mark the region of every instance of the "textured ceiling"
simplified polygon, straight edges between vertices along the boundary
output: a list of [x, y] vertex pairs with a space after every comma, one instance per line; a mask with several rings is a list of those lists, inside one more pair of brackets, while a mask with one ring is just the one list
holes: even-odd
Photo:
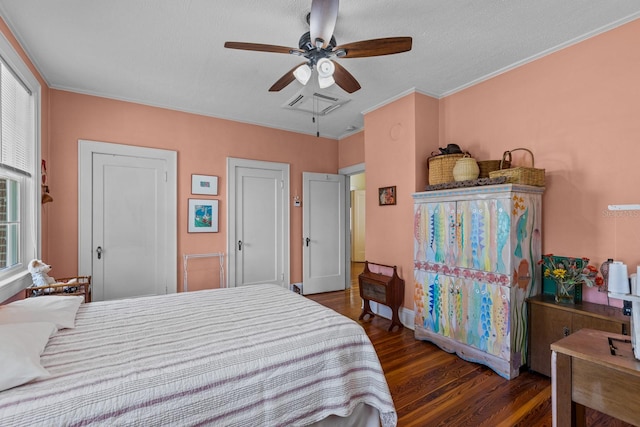
[[135, 102], [310, 134], [316, 134], [317, 124], [312, 123], [312, 114], [282, 107], [300, 91], [314, 91], [350, 101], [318, 121], [321, 136], [341, 138], [363, 127], [363, 113], [413, 90], [437, 97], [442, 97], [534, 59], [640, 17], [640, 0], [345, 0], [341, 2], [335, 34], [338, 44], [383, 37], [413, 36], [413, 51], [384, 57], [337, 59], [361, 83], [362, 89], [350, 95], [335, 86], [320, 91], [310, 83], [305, 88], [295, 81], [280, 92], [270, 93], [267, 88], [302, 60], [292, 55], [233, 50], [222, 47], [225, 41], [252, 42], [297, 47], [299, 37], [308, 29], [305, 19], [312, 0], [235, 0], [227, 2], [208, 0], [0, 0], [0, 12], [50, 87]]

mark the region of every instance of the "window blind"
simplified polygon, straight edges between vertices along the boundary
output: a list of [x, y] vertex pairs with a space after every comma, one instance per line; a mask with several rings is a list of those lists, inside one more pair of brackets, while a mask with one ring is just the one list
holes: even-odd
[[33, 155], [32, 151], [34, 111], [31, 105], [32, 101], [30, 92], [15, 75], [12, 71], [4, 62], [0, 62], [0, 87], [1, 101], [0, 108], [1, 116], [0, 139], [0, 167], [20, 173], [24, 175], [31, 176], [30, 172], [33, 168], [32, 161]]

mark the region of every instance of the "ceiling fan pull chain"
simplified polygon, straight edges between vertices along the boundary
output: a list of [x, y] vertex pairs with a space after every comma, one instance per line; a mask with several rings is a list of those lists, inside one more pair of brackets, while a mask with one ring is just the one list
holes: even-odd
[[319, 127], [319, 116], [317, 115], [318, 105], [317, 106], [318, 100], [317, 98], [314, 94], [313, 101], [313, 112], [314, 110], [313, 117], [313, 121], [316, 125], [316, 136], [318, 137], [320, 136]]

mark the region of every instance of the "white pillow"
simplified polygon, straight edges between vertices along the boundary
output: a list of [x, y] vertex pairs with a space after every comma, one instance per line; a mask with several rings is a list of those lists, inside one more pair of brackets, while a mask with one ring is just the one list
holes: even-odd
[[0, 366], [0, 391], [8, 389], [28, 382], [37, 378], [42, 378], [50, 376], [49, 372], [40, 365], [40, 357], [50, 337], [56, 333], [57, 329], [55, 324], [46, 322], [34, 322], [30, 323], [23, 323], [0, 325]]
[[75, 328], [75, 322], [76, 314], [80, 305], [84, 300], [84, 296], [38, 296], [17, 301], [4, 305], [0, 305], [0, 324], [39, 322], [50, 322], [55, 324], [58, 329], [69, 328]]

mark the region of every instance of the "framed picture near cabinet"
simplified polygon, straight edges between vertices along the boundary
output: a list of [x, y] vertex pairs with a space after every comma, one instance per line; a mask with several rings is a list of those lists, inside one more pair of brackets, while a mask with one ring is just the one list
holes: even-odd
[[193, 233], [197, 233], [218, 232], [218, 200], [194, 199], [188, 199], [188, 232]]
[[192, 187], [191, 194], [214, 195], [218, 195], [218, 176], [213, 176], [192, 174]]
[[388, 187], [383, 187], [379, 188], [379, 206], [388, 205], [396, 205], [396, 186], [390, 186]]

